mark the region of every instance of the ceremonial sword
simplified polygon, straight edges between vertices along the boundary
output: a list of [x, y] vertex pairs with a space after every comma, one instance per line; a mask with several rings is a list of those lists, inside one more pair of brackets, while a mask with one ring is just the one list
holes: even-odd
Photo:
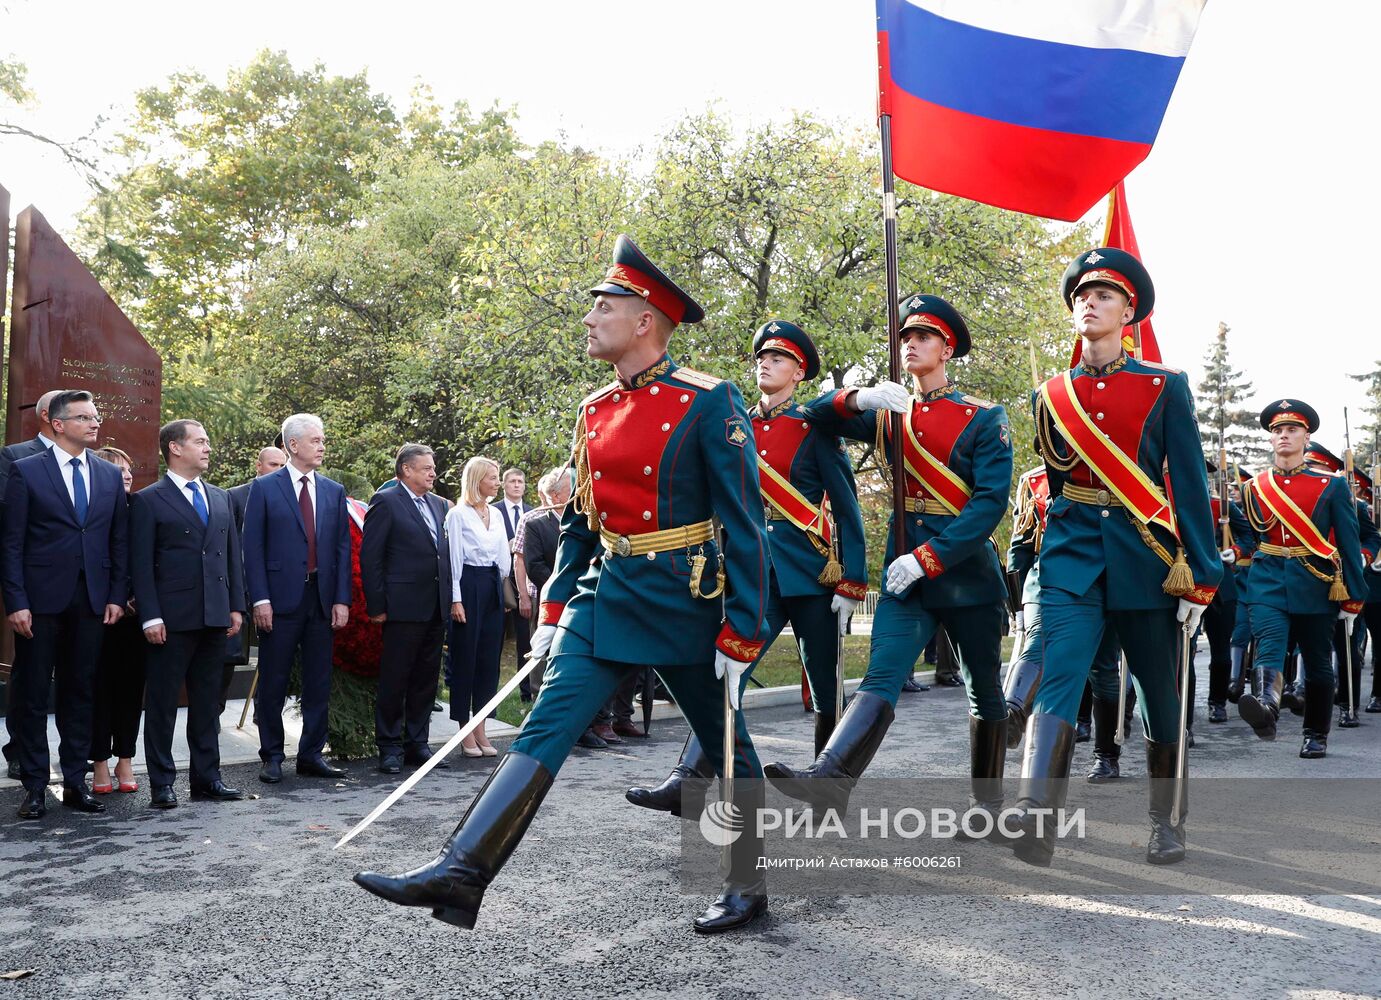
[[[1190, 624], [1186, 621], [1180, 625], [1179, 665], [1180, 669], [1180, 690], [1179, 737], [1176, 758], [1176, 769], [1174, 789], [1174, 798], [1170, 819], [1171, 826], [1177, 828], [1182, 818], [1182, 805], [1187, 766], [1188, 732], [1190, 653], [1192, 638]], [[1118, 723], [1119, 731], [1122, 725], [1120, 717]]]

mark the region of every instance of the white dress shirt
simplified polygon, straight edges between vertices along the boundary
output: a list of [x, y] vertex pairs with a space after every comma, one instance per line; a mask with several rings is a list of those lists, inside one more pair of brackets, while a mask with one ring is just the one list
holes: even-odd
[[292, 491], [295, 499], [300, 505], [300, 495], [302, 488], [302, 476], [307, 476], [307, 486], [314, 516], [317, 511], [317, 500], [315, 476], [315, 471], [301, 470], [289, 461], [287, 468], [291, 477]]
[[74, 456], [59, 448], [53, 448], [53, 454], [59, 465], [69, 499], [75, 507], [74, 469], [71, 463], [73, 458], [77, 459], [80, 464], [89, 508], [91, 499], [94, 494], [88, 450], [84, 449], [79, 455]]
[[461, 577], [465, 566], [485, 567], [497, 565], [501, 579], [510, 573], [511, 559], [510, 545], [504, 526], [502, 513], [491, 504], [488, 513], [490, 525], [486, 528], [479, 512], [465, 502], [455, 504], [446, 517], [446, 528], [450, 550], [452, 570], [452, 603], [461, 601]]
[[47, 437], [47, 436], [40, 432], [36, 436], [39, 441], [45, 448], [52, 449], [55, 445], [55, 441]]

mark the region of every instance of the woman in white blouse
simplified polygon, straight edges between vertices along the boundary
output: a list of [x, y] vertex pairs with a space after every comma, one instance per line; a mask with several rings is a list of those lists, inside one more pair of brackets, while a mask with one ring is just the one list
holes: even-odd
[[[447, 670], [451, 717], [464, 724], [497, 693], [505, 621], [501, 584], [510, 572], [511, 554], [502, 516], [490, 503], [500, 489], [500, 465], [485, 457], [472, 457], [462, 469], [462, 496], [446, 517], [446, 526], [452, 565], [452, 609]], [[462, 742], [462, 753], [471, 757], [498, 755], [486, 737], [482, 720], [474, 732]]]

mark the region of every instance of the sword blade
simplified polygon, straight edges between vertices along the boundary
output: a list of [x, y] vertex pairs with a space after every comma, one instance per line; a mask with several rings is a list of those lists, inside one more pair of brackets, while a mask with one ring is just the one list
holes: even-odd
[[1114, 736], [1114, 741], [1117, 746], [1122, 746], [1125, 740], [1124, 729], [1124, 723], [1126, 711], [1127, 693], [1127, 685], [1129, 668], [1125, 652], [1119, 657], [1119, 686], [1118, 705]]
[[1180, 725], [1176, 759], [1176, 769], [1174, 789], [1174, 800], [1171, 812], [1171, 826], [1178, 826], [1181, 818], [1184, 785], [1186, 778], [1187, 752], [1187, 733], [1189, 706], [1190, 651], [1192, 640], [1192, 634], [1187, 622], [1180, 627], [1179, 665], [1180, 669]]
[[504, 701], [545, 657], [539, 658], [529, 657], [525, 663], [482, 709], [471, 718], [443, 747], [420, 766], [362, 820], [335, 844], [333, 850], [344, 846], [381, 816], [437, 765], [467, 736], [477, 729], [480, 723]]

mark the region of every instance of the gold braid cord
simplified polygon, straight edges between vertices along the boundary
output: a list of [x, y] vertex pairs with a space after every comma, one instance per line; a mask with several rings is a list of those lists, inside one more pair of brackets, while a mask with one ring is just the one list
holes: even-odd
[[583, 410], [576, 425], [572, 451], [572, 462], [576, 471], [576, 482], [571, 501], [577, 513], [585, 513], [590, 531], [598, 533], [600, 525], [594, 499], [593, 484], [589, 464], [584, 415]]
[[1055, 442], [1062, 439], [1053, 424], [1053, 420], [1047, 411], [1043, 396], [1037, 396], [1036, 430], [1040, 453], [1047, 466], [1061, 472], [1070, 472], [1079, 462], [1078, 454], [1071, 449], [1068, 458], [1061, 458], [1055, 447]]
[[[817, 578], [819, 584], [832, 588], [838, 585], [842, 579], [842, 567], [838, 558], [838, 526], [836, 521], [831, 532], [830, 542], [826, 553], [827, 561]], [[815, 536], [810, 535], [811, 542], [819, 549], [820, 545]]]

